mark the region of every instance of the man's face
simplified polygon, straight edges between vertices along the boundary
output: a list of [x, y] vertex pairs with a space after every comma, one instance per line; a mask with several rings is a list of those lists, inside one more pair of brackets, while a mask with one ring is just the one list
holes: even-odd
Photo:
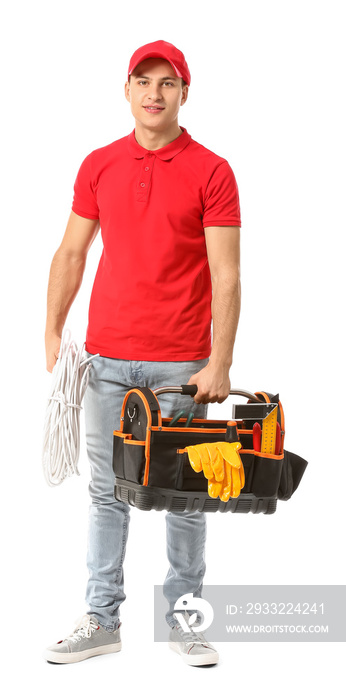
[[132, 73], [130, 81], [125, 84], [125, 95], [131, 106], [131, 111], [137, 122], [147, 128], [157, 131], [164, 131], [172, 125], [177, 119], [180, 106], [186, 102], [188, 91], [188, 86], [182, 87], [182, 79], [177, 77], [171, 65], [168, 61], [158, 58], [149, 58], [139, 64]]

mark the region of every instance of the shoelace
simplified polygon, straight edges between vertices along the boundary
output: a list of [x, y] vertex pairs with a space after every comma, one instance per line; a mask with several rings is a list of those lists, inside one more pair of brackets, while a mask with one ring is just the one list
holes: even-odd
[[98, 625], [91, 619], [89, 615], [84, 615], [76, 624], [74, 632], [65, 639], [74, 641], [72, 642], [77, 642], [81, 637], [90, 638], [92, 632], [98, 629]]
[[198, 633], [196, 632], [192, 629], [188, 632], [183, 631], [183, 630], [179, 624], [179, 630], [184, 642], [187, 644], [199, 644], [207, 647], [208, 645], [202, 634], [203, 633]]

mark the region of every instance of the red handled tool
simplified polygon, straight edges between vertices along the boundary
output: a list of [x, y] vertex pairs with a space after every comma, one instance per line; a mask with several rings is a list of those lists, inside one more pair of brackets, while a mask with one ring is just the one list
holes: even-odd
[[281, 442], [281, 429], [280, 424], [281, 423], [277, 422], [276, 427], [276, 434], [275, 453], [276, 455], [280, 454]]
[[260, 452], [261, 450], [261, 433], [262, 433], [260, 424], [257, 421], [253, 426], [253, 449], [256, 451]]

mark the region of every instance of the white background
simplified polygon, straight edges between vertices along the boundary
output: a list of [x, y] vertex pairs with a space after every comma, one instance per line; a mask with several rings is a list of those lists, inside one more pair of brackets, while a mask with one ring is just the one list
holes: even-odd
[[[27, 687], [38, 696], [56, 698], [147, 691], [153, 697], [175, 697], [179, 691], [205, 697], [214, 691], [247, 698], [340, 695], [343, 644], [313, 643], [228, 643], [218, 645], [222, 660], [216, 668], [196, 669], [188, 667], [163, 644], [153, 643], [153, 585], [162, 583], [167, 570], [164, 513], [133, 510], [125, 567], [126, 600], [121, 609], [123, 652], [68, 666], [52, 666], [41, 659], [44, 647], [71, 633], [75, 619], [84, 612], [85, 567], [89, 473], [82, 426], [80, 478], [74, 477], [52, 490], [45, 484], [41, 464], [43, 421], [52, 378], [45, 370], [44, 342], [46, 290], [51, 259], [62, 238], [72, 203], [73, 185], [80, 163], [89, 152], [131, 132], [135, 124], [123, 92], [129, 58], [140, 45], [163, 38], [184, 51], [192, 76], [190, 94], [178, 120], [198, 142], [229, 160], [238, 181], [242, 214], [242, 309], [231, 376], [233, 387], [279, 392], [286, 415], [286, 447], [310, 461], [298, 491], [271, 516], [208, 515], [207, 584], [344, 584], [345, 488], [344, 431], [344, 361], [342, 349], [345, 206], [345, 100], [343, 2], [246, 0], [175, 3], [62, 0], [58, 2], [14, 2], [2, 11], [1, 65], [2, 69], [1, 151], [2, 239], [1, 271], [2, 521], [2, 661], [15, 697]], [[90, 252], [83, 285], [66, 323], [79, 345], [84, 341], [89, 296], [101, 248], [99, 239]], [[231, 405], [212, 405], [209, 416], [230, 417]]]

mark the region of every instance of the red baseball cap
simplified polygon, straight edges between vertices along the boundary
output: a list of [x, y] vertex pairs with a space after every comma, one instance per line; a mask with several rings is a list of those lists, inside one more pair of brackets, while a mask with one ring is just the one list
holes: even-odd
[[137, 49], [131, 57], [128, 70], [128, 79], [137, 65], [147, 58], [162, 58], [168, 61], [171, 65], [178, 77], [183, 79], [189, 87], [191, 80], [191, 75], [183, 53], [170, 43], [160, 40], [155, 42], [149, 43]]

